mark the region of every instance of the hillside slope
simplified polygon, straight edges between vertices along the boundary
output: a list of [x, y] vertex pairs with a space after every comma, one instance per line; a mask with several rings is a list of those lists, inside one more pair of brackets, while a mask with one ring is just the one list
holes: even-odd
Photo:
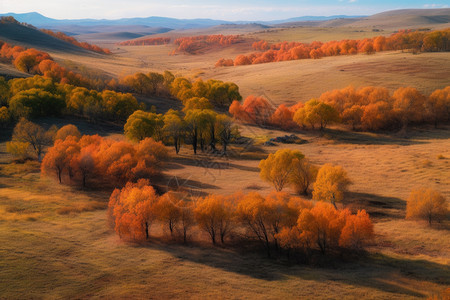
[[356, 18], [339, 18], [330, 20], [316, 21], [307, 21], [291, 22], [279, 24], [276, 26], [285, 27], [299, 26], [322, 27], [351, 27], [374, 28], [390, 30], [427, 27], [432, 29], [450, 27], [450, 8], [443, 8], [441, 9], [411, 9], [393, 10], [372, 15], [372, 16]]
[[0, 40], [16, 45], [18, 45], [29, 48], [36, 48], [44, 51], [51, 52], [66, 53], [79, 54], [95, 56], [98, 54], [84, 49], [46, 34], [36, 29], [18, 24], [12, 23], [0, 23]]

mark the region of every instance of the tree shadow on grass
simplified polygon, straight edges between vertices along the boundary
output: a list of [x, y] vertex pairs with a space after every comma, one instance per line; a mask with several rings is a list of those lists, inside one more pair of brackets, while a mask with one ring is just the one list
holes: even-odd
[[390, 293], [394, 293], [406, 297], [422, 297], [427, 296], [401, 283], [409, 278], [419, 281], [428, 282], [445, 286], [450, 284], [450, 267], [425, 260], [415, 260], [403, 258], [396, 258], [377, 253], [369, 254], [364, 256], [347, 258], [322, 257], [326, 265], [319, 266], [303, 265], [288, 263], [283, 259], [269, 259], [264, 256], [263, 251], [257, 251], [242, 253], [238, 250], [225, 248], [200, 246], [192, 244], [187, 246], [169, 244], [165, 244], [157, 241], [150, 244], [139, 245], [168, 252], [179, 260], [184, 260], [235, 273], [270, 282], [287, 280], [294, 277], [303, 280], [311, 281], [312, 280], [323, 283], [332, 282], [338, 282], [357, 287], [364, 287]]
[[363, 132], [359, 132], [339, 129], [327, 128], [322, 132], [322, 136], [340, 143], [368, 145], [396, 145], [405, 146], [417, 144], [426, 144], [431, 139], [450, 139], [450, 131], [448, 127], [437, 129], [425, 127], [418, 128], [410, 129], [406, 132], [381, 133]]
[[353, 192], [346, 193], [345, 205], [350, 207], [353, 210], [364, 209], [368, 212], [371, 217], [378, 218], [405, 218], [406, 202], [403, 200], [398, 198], [392, 197], [386, 197], [374, 194]]

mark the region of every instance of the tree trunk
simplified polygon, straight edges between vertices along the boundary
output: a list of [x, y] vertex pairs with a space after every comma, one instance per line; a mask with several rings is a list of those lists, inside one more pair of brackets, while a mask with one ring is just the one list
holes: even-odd
[[197, 133], [195, 132], [194, 136], [193, 134], [192, 142], [194, 153], [195, 154], [197, 154]]

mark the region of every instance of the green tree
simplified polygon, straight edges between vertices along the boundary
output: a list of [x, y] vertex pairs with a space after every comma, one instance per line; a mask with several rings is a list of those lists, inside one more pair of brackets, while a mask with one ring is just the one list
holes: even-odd
[[164, 124], [163, 131], [166, 136], [170, 139], [174, 146], [177, 154], [178, 154], [182, 144], [186, 129], [186, 125], [184, 121], [181, 117], [179, 112], [171, 109], [164, 115]]
[[314, 99], [312, 99], [305, 103], [305, 106], [301, 108], [296, 111], [293, 118], [295, 122], [301, 126], [305, 126], [310, 125], [313, 130], [316, 125], [320, 125], [320, 129], [323, 130], [330, 123], [339, 121], [339, 114], [332, 106]]
[[13, 115], [18, 118], [24, 116], [38, 117], [45, 116], [59, 115], [65, 106], [65, 102], [63, 98], [59, 95], [53, 94], [49, 92], [39, 89], [33, 88], [33, 89], [22, 91], [13, 96], [10, 101], [10, 110]]
[[156, 140], [162, 140], [162, 129], [164, 125], [163, 115], [150, 112], [146, 112], [141, 110], [137, 110], [131, 115], [129, 117], [124, 127], [125, 134], [130, 140], [139, 141], [143, 140], [147, 137], [152, 137]]

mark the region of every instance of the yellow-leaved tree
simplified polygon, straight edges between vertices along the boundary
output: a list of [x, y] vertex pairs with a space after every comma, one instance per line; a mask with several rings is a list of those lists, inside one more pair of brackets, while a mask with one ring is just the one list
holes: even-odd
[[267, 159], [263, 160], [259, 163], [260, 173], [260, 177], [265, 181], [272, 183], [277, 191], [281, 191], [284, 187], [291, 180], [291, 175], [295, 169], [296, 165], [294, 162], [298, 162], [302, 160], [304, 156], [300, 151], [287, 149], [282, 149], [273, 154], [269, 154]]
[[351, 184], [351, 180], [349, 179], [346, 171], [340, 166], [335, 166], [331, 164], [324, 164], [319, 170], [317, 174], [316, 182], [314, 184], [313, 199], [318, 200], [329, 201], [335, 206], [335, 202], [341, 202], [344, 197], [344, 192], [347, 191], [348, 185]]
[[430, 188], [421, 188], [412, 190], [410, 195], [407, 201], [406, 214], [406, 219], [423, 219], [428, 221], [430, 226], [433, 220], [440, 221], [448, 216], [448, 205], [445, 198], [442, 194], [437, 191]]

